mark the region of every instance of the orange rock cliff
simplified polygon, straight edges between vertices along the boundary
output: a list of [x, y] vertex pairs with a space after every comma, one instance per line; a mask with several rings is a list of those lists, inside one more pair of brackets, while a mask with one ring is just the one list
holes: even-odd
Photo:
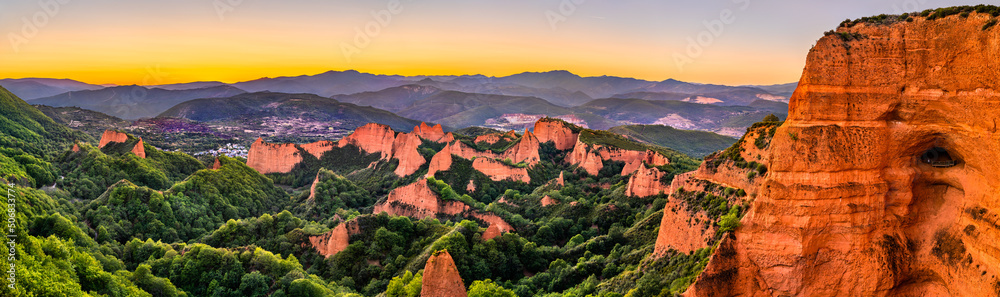
[[[298, 155], [298, 146], [318, 158], [335, 146], [343, 147], [349, 144], [357, 146], [363, 151], [370, 154], [379, 153], [384, 160], [395, 159], [400, 160], [395, 172], [399, 176], [407, 176], [416, 172], [427, 161], [418, 153], [417, 148], [421, 143], [419, 136], [412, 133], [401, 133], [397, 135], [390, 127], [380, 124], [370, 123], [356, 129], [353, 133], [337, 142], [323, 141], [307, 144], [273, 144], [264, 142], [263, 139], [258, 139], [253, 144], [248, 152], [247, 165], [263, 173], [288, 173], [297, 164], [302, 161], [302, 157]], [[450, 133], [438, 139], [447, 138]], [[426, 130], [438, 130], [429, 128]]]
[[[127, 134], [113, 130], [107, 130], [103, 133], [99, 143], [99, 148], [104, 148], [107, 144], [112, 143], [123, 143], [128, 141], [129, 137]], [[144, 143], [140, 137], [136, 144], [130, 151], [141, 158], [146, 158]], [[74, 144], [73, 151], [79, 151], [79, 146], [76, 144]]]
[[[822, 37], [809, 53], [798, 87], [791, 98], [788, 119], [776, 132], [765, 157], [770, 159], [768, 173], [759, 184], [756, 198], [737, 231], [723, 240], [706, 268], [686, 294], [698, 296], [998, 296], [1000, 241], [999, 211], [1000, 145], [996, 114], [1000, 106], [1000, 27], [983, 28], [991, 16], [974, 12], [966, 17], [955, 15], [933, 20], [913, 15], [913, 20], [882, 24], [862, 23], [838, 28], [838, 33]], [[929, 149], [942, 148], [947, 155]]]
[[436, 252], [429, 257], [425, 265], [420, 295], [424, 297], [463, 297], [467, 296], [466, 288], [451, 255], [445, 250], [441, 250]]
[[[460, 201], [444, 201], [428, 186], [426, 179], [421, 179], [412, 184], [394, 189], [389, 194], [386, 200], [375, 205], [372, 213], [377, 214], [384, 212], [390, 215], [399, 216], [407, 216], [419, 219], [428, 218], [436, 218], [440, 215], [445, 216], [461, 215], [467, 217], [474, 218], [486, 223], [489, 227], [496, 226], [501, 233], [513, 230], [511, 225], [495, 214], [477, 210]], [[484, 236], [485, 240], [493, 237]]]

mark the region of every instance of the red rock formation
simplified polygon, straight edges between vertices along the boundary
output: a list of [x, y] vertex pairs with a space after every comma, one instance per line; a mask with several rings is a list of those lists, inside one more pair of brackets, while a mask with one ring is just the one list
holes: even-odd
[[[361, 233], [360, 226], [356, 220], [351, 220], [349, 221], [339, 223], [336, 227], [325, 233], [320, 235], [308, 237], [311, 245], [316, 249], [318, 253], [326, 257], [332, 256], [344, 250], [349, 244], [349, 236]], [[340, 220], [339, 216], [335, 215], [335, 220]]]
[[571, 131], [562, 121], [545, 119], [544, 118], [537, 121], [534, 126], [534, 134], [538, 137], [539, 142], [544, 143], [550, 141], [554, 142], [556, 149], [561, 150], [568, 150], [574, 148], [575, 143], [577, 142], [578, 134]]
[[221, 168], [221, 164], [219, 159], [217, 158], [215, 158], [213, 165], [211, 169], [216, 170], [220, 169]]
[[668, 193], [668, 186], [661, 181], [667, 174], [656, 168], [647, 168], [644, 166], [640, 166], [640, 168], [630, 177], [627, 185], [625, 194], [629, 196], [645, 197]]
[[495, 225], [505, 233], [514, 229], [501, 218], [491, 213], [485, 213], [474, 210], [468, 205], [460, 201], [442, 201], [427, 185], [427, 180], [422, 179], [412, 184], [394, 189], [390, 193], [385, 201], [375, 205], [373, 213], [377, 214], [383, 212], [396, 216], [407, 216], [419, 219], [428, 218], [435, 218], [439, 215], [455, 216], [459, 215], [476, 218], [490, 225]]
[[438, 142], [444, 142], [445, 133], [443, 131], [443, 127], [439, 124], [432, 127], [427, 125], [427, 124], [423, 122], [418, 126], [414, 126], [413, 134], [418, 136], [429, 141]]
[[489, 240], [497, 237], [501, 235], [502, 235], [503, 231], [495, 224], [493, 224], [489, 226], [483, 234], [482, 237], [483, 240]]
[[103, 148], [109, 143], [114, 142], [123, 143], [128, 141], [128, 135], [124, 133], [118, 131], [112, 130], [105, 130], [102, 135], [99, 144], [99, 148]]
[[473, 180], [470, 179], [468, 184], [466, 188], [467, 192], [472, 193], [476, 191], [476, 187]]
[[564, 173], [565, 172], [561, 171], [559, 176], [556, 180], [556, 184], [560, 186], [565, 186]]
[[[766, 154], [770, 157], [769, 171], [742, 226], [719, 246], [705, 271], [686, 294], [696, 296], [996, 296], [1000, 229], [996, 224], [1000, 178], [996, 156], [1000, 154], [1000, 136], [996, 129], [997, 100], [1000, 96], [1000, 69], [997, 65], [1000, 41], [997, 28], [981, 29], [990, 16], [974, 12], [966, 17], [955, 15], [934, 20], [912, 15], [913, 21], [878, 25], [864, 24], [838, 28], [839, 32], [863, 37], [845, 41], [838, 33], [821, 38], [810, 52], [799, 86], [791, 99], [788, 119], [777, 131]], [[919, 157], [931, 147], [943, 147], [959, 162], [953, 167], [937, 168], [924, 163]]]
[[313, 143], [303, 144], [299, 144], [299, 146], [312, 155], [317, 158], [320, 158], [325, 153], [331, 150], [334, 146], [338, 145], [336, 143], [328, 141], [319, 141]]
[[513, 181], [521, 181], [526, 183], [530, 183], [530, 178], [528, 174], [527, 168], [520, 168], [508, 166], [502, 162], [487, 158], [476, 158], [473, 162], [472, 167], [477, 170], [489, 176], [491, 180], [498, 181], [508, 180]]
[[79, 152], [81, 150], [78, 144], [75, 143], [71, 149], [72, 152]]
[[348, 144], [354, 145], [358, 147], [363, 151], [370, 154], [377, 153], [381, 153], [383, 158], [391, 158], [392, 149], [395, 138], [395, 132], [388, 126], [375, 123], [370, 123], [356, 129], [352, 134], [343, 138], [338, 142], [338, 146], [342, 147]]
[[143, 140], [140, 137], [138, 141], [131, 151], [134, 154], [140, 157], [140, 158], [144, 158], [146, 157]]
[[545, 195], [540, 201], [541, 205], [544, 207], [548, 206], [555, 205], [559, 204], [559, 202], [555, 200], [548, 195]]
[[251, 146], [248, 152], [247, 161], [247, 166], [255, 169], [262, 174], [273, 173], [286, 173], [292, 170], [292, 168], [302, 160], [302, 157], [298, 155], [298, 150], [294, 144], [275, 144], [264, 142], [262, 138], [258, 138]]
[[317, 236], [310, 236], [309, 240], [312, 245], [318, 252], [320, 254], [326, 257], [329, 257], [343, 251], [349, 244], [349, 235], [346, 227], [347, 223], [340, 223], [335, 228], [328, 232]]
[[566, 158], [567, 162], [577, 165], [591, 175], [596, 176], [603, 167], [602, 158], [595, 153], [594, 150], [590, 149], [588, 145], [578, 140], [573, 150]]
[[521, 138], [516, 145], [504, 151], [503, 158], [501, 159], [510, 159], [516, 163], [524, 162], [531, 166], [533, 166], [540, 161], [540, 156], [538, 152], [539, 148], [539, 140], [530, 132], [526, 132]]
[[379, 153], [384, 161], [394, 158], [399, 160], [399, 164], [394, 173], [402, 177], [412, 174], [418, 170], [426, 161], [416, 148], [421, 144], [420, 139], [414, 134], [401, 133], [397, 136], [388, 126], [370, 123], [356, 129], [355, 132], [336, 143], [325, 141], [299, 145], [291, 144], [271, 144], [265, 142], [260, 138], [255, 141], [248, 153], [247, 165], [263, 173], [287, 173], [297, 164], [302, 161], [302, 156], [298, 156], [298, 146], [318, 158], [335, 146], [343, 147], [349, 144], [357, 146], [366, 153], [372, 154]]
[[411, 134], [401, 133], [394, 139], [391, 157], [399, 160], [399, 164], [395, 170], [396, 175], [403, 177], [407, 176], [416, 172], [422, 165], [426, 163], [426, 159], [418, 152], [417, 148], [422, 143], [418, 136]]
[[487, 134], [478, 136], [474, 139], [473, 143], [476, 143], [485, 142], [489, 144], [494, 144], [500, 141], [501, 137], [505, 134], [493, 133], [495, 134]]
[[695, 213], [688, 211], [683, 204], [676, 199], [668, 199], [660, 225], [656, 243], [654, 247], [654, 255], [661, 256], [665, 254], [668, 250], [673, 249], [683, 253], [688, 253], [708, 246], [716, 231], [715, 225], [709, 224], [706, 229], [706, 225], [700, 222], [707, 222], [710, 218], [702, 211]]
[[448, 132], [440, 141], [439, 139], [439, 143], [450, 143], [455, 141], [454, 135], [452, 132]]
[[432, 157], [426, 177], [433, 177], [436, 172], [449, 170], [451, 167], [453, 160], [452, 161], [451, 144], [445, 146], [442, 150], [437, 153]]
[[421, 290], [421, 297], [466, 297], [467, 295], [465, 286], [451, 256], [446, 249], [436, 252], [429, 257], [425, 265]]

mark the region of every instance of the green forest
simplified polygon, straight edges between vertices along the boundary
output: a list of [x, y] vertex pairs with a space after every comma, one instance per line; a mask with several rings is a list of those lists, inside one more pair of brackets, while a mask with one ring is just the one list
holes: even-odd
[[[60, 125], [0, 87], [0, 175], [16, 198], [16, 288], [0, 287], [3, 296], [419, 296], [425, 262], [434, 251], [448, 250], [470, 296], [670, 296], [682, 293], [706, 265], [712, 246], [686, 254], [672, 250], [662, 257], [651, 257], [668, 196], [630, 197], [624, 193], [630, 176], [620, 174], [625, 163], [607, 160], [596, 177], [565, 161], [569, 152], [557, 150], [552, 142], [541, 144], [539, 163], [527, 168], [532, 182], [495, 181], [472, 167], [472, 160], [455, 157], [449, 170], [437, 172], [425, 182], [441, 200], [462, 202], [473, 210], [498, 215], [516, 230], [485, 241], [486, 222], [461, 215], [418, 219], [372, 212], [392, 189], [422, 181], [427, 165], [411, 176], [399, 177], [392, 173], [399, 161], [384, 161], [351, 145], [331, 150], [318, 158], [302, 151], [303, 160], [289, 173], [262, 175], [238, 158], [218, 157], [219, 169], [212, 169], [212, 163], [178, 152], [165, 152], [145, 143], [145, 159], [129, 152], [137, 139], [130, 135], [128, 141], [99, 148], [93, 136]], [[696, 169], [702, 161], [666, 147], [632, 141], [615, 133], [573, 127], [585, 144], [660, 152], [672, 162], [657, 169], [666, 172], [662, 183], [668, 184], [675, 175]], [[680, 194], [696, 210], [705, 210], [719, 229], [716, 239], [736, 226], [747, 206], [737, 203], [744, 190], [719, 188], [726, 195]], [[350, 221], [363, 231], [350, 236], [350, 244], [342, 251], [327, 258], [312, 247], [309, 239]], [[474, 136], [457, 134], [456, 139], [482, 151], [503, 152], [518, 140], [505, 138], [495, 144], [473, 143]], [[418, 149], [428, 162], [445, 145], [426, 141]], [[562, 174], [565, 186], [551, 182]], [[543, 196], [557, 202], [543, 207]]]

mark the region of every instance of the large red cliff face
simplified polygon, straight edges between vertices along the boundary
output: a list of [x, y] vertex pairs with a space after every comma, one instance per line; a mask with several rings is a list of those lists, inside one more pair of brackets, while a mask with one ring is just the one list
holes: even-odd
[[457, 268], [451, 256], [446, 249], [436, 252], [429, 257], [425, 265], [421, 289], [421, 296], [426, 297], [466, 297], [467, 294], [465, 286]]
[[668, 186], [661, 181], [665, 178], [666, 173], [656, 168], [647, 168], [641, 165], [630, 178], [627, 185], [625, 194], [629, 196], [645, 197], [668, 193]]
[[[298, 155], [298, 147], [318, 158], [335, 147], [343, 147], [349, 144], [357, 146], [366, 153], [373, 154], [379, 153], [383, 160], [398, 159], [399, 164], [394, 172], [401, 177], [410, 175], [417, 171], [426, 161], [419, 153], [417, 148], [421, 143], [420, 138], [415, 134], [401, 133], [397, 136], [388, 126], [370, 123], [356, 129], [353, 133], [337, 142], [323, 141], [306, 144], [271, 144], [259, 139], [252, 144], [247, 156], [247, 165], [263, 173], [286, 173], [292, 170], [296, 164], [302, 161], [302, 156]], [[447, 138], [447, 135], [438, 139]]]
[[392, 158], [399, 159], [399, 164], [395, 170], [396, 175], [403, 177], [415, 173], [422, 165], [426, 163], [426, 159], [419, 153], [417, 149], [421, 142], [418, 136], [411, 134], [401, 133], [394, 139], [392, 151]]
[[693, 213], [685, 208], [684, 203], [674, 199], [668, 199], [660, 225], [656, 242], [654, 246], [654, 255], [658, 257], [663, 256], [668, 250], [673, 249], [683, 253], [689, 253], [708, 246], [710, 241], [717, 230], [714, 225], [705, 226], [702, 222], [708, 221], [707, 215], [702, 211]]
[[632, 173], [639, 169], [644, 162], [652, 165], [659, 166], [669, 164], [669, 160], [658, 153], [651, 151], [635, 151], [599, 145], [590, 145], [578, 140], [577, 140], [572, 150], [566, 157], [567, 162], [578, 165], [589, 174], [596, 176], [603, 167], [603, 160], [626, 162], [620, 175], [627, 175]]
[[[988, 15], [973, 13], [965, 18], [955, 15], [936, 20], [914, 17], [914, 21], [881, 25], [861, 24], [837, 31], [861, 34], [862, 39], [845, 41], [835, 34], [821, 38], [810, 52], [799, 85], [791, 99], [788, 119], [776, 132], [768, 152], [771, 166], [741, 227], [717, 249], [708, 267], [686, 294], [699, 296], [996, 296], [1000, 263], [1000, 230], [998, 226], [1000, 175], [1000, 136], [996, 128], [1000, 82], [1000, 29], [982, 30]], [[943, 147], [958, 163], [942, 169], [925, 163], [919, 157], [931, 147]]]
[[251, 146], [248, 152], [247, 161], [247, 166], [255, 169], [262, 174], [273, 173], [286, 173], [292, 170], [292, 168], [302, 160], [302, 157], [298, 155], [298, 150], [294, 144], [274, 144], [265, 142], [259, 137]]
[[392, 149], [395, 138], [395, 132], [388, 126], [374, 123], [370, 123], [356, 129], [352, 134], [343, 138], [338, 142], [338, 146], [342, 147], [348, 144], [352, 144], [358, 147], [365, 152], [370, 154], [377, 153], [381, 153], [384, 158], [391, 158]]
[[578, 138], [578, 134], [574, 133], [570, 129], [566, 127], [564, 123], [560, 121], [548, 120], [543, 119], [536, 122], [534, 126], [534, 133], [540, 142], [543, 143], [550, 141], [554, 142], [556, 149], [561, 150], [568, 150], [573, 148]]

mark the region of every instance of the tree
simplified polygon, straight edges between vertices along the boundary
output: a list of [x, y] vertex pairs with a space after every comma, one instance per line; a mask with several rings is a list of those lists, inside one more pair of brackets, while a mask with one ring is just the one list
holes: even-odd
[[491, 280], [487, 279], [483, 281], [478, 280], [473, 282], [473, 284], [469, 287], [468, 296], [471, 297], [516, 297], [517, 295], [512, 291], [502, 287], [498, 285]]
[[765, 116], [763, 120], [763, 122], [779, 122], [780, 120], [777, 116], [773, 114], [768, 114], [770, 115]]
[[273, 281], [270, 277], [263, 275], [255, 270], [253, 273], [243, 275], [239, 289], [243, 296], [254, 297], [266, 297], [268, 294], [270, 286]]

